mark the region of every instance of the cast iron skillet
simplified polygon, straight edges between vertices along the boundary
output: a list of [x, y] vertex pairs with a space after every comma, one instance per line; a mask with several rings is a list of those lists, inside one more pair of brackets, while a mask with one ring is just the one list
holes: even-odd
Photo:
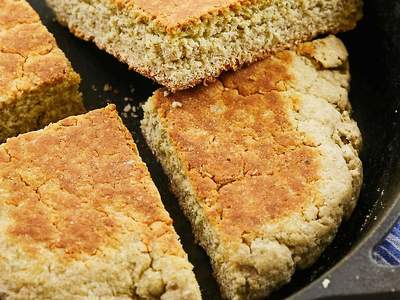
[[[341, 226], [336, 239], [312, 268], [297, 272], [290, 283], [272, 295], [270, 299], [280, 299], [289, 298], [294, 300], [317, 299], [367, 299], [400, 299], [400, 269], [379, 266], [372, 259], [371, 253], [374, 247], [386, 234], [399, 216], [400, 210], [400, 33], [400, 0], [371, 0], [365, 2], [365, 17], [356, 30], [340, 35], [349, 49], [352, 75], [352, 87], [350, 97], [354, 111], [354, 117], [358, 122], [364, 136], [364, 148], [362, 153], [365, 175], [365, 180], [358, 206], [350, 220]], [[157, 87], [149, 80], [128, 70], [126, 66], [104, 52], [99, 50], [92, 44], [77, 39], [64, 28], [57, 24], [51, 12], [45, 5], [43, 0], [29, 0], [45, 23], [82, 77], [82, 89], [87, 109], [103, 107], [108, 102], [115, 103], [121, 113], [126, 104], [125, 97], [134, 98], [129, 102], [136, 105], [146, 100]], [[133, 135], [143, 159], [147, 164], [167, 209], [174, 220], [174, 224], [192, 263], [203, 294], [203, 299], [220, 299], [218, 288], [212, 276], [209, 261], [203, 250], [194, 243], [189, 224], [182, 214], [173, 195], [169, 191], [167, 178], [144, 142], [139, 126], [142, 114], [139, 109], [137, 118], [129, 116], [123, 119]], [[113, 91], [105, 92], [103, 87], [107, 83], [113, 87]], [[326, 289], [322, 286], [323, 279], [328, 279], [330, 283]]]

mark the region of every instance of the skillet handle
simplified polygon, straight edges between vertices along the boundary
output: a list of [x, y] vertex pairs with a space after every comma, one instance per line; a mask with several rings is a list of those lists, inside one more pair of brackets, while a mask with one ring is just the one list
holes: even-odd
[[352, 252], [330, 271], [323, 275], [307, 287], [288, 298], [291, 300], [332, 300], [336, 299], [345, 300], [354, 300], [358, 299], [367, 300], [371, 299], [392, 300], [400, 300], [400, 267], [379, 265], [372, 257], [373, 248], [382, 241], [394, 226], [398, 220], [400, 211], [400, 199], [397, 200], [384, 216], [381, 217], [381, 221], [371, 230], [372, 234], [352, 251]]

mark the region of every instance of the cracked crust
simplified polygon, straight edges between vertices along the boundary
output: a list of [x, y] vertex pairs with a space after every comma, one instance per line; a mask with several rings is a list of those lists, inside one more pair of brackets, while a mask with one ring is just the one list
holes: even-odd
[[39, 17], [25, 1], [17, 0], [0, 0], [0, 130], [0, 143], [8, 137], [39, 128], [72, 114], [77, 114], [84, 111], [78, 89], [80, 81], [79, 75], [74, 72], [69, 62], [63, 53], [57, 46], [54, 38], [41, 23]]
[[46, 0], [48, 4], [55, 12], [59, 22], [67, 26], [73, 34], [82, 39], [93, 42], [100, 48], [115, 56], [135, 71], [154, 80], [172, 91], [183, 90], [203, 82], [209, 82], [227, 70], [235, 70], [246, 64], [254, 62], [282, 49], [291, 48], [302, 42], [311, 40], [318, 36], [345, 31], [353, 29], [362, 15], [362, 0], [309, 0], [305, 1], [291, 0], [262, 0], [258, 1], [246, 0], [193, 0], [189, 1], [147, 0], [96, 0], [92, 1], [78, 0]]
[[296, 51], [284, 51], [234, 73], [228, 73], [209, 86], [171, 94], [162, 89], [157, 91], [144, 107], [145, 115], [142, 125], [144, 136], [170, 178], [172, 187], [186, 215], [191, 221], [195, 235], [210, 256], [215, 274], [224, 296], [230, 299], [252, 299], [266, 296], [273, 290], [289, 281], [296, 268], [303, 268], [312, 264], [334, 237], [342, 220], [350, 215], [356, 204], [362, 181], [362, 164], [358, 157], [361, 145], [361, 135], [356, 123], [350, 118], [351, 108], [348, 100], [349, 76], [346, 49], [340, 40], [333, 36], [300, 45]]
[[200, 299], [200, 292], [192, 270], [172, 225], [172, 221], [163, 206], [158, 192], [152, 181], [145, 165], [141, 160], [131, 137], [119, 118], [113, 105], [81, 116], [67, 118], [40, 131], [29, 133], [10, 139], [0, 147], [0, 299]]

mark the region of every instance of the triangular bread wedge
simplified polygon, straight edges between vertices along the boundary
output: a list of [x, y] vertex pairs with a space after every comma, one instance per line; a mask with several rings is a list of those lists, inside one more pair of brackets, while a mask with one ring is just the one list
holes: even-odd
[[350, 215], [356, 203], [362, 182], [362, 165], [358, 156], [361, 145], [361, 135], [356, 123], [350, 118], [351, 108], [348, 100], [349, 74], [346, 48], [340, 40], [333, 36], [300, 45], [295, 51], [284, 51], [234, 73], [228, 73], [212, 84], [170, 95], [165, 89], [158, 90], [144, 106], [145, 113], [142, 128], [145, 138], [171, 180], [172, 188], [191, 223], [197, 239], [210, 256], [214, 271], [224, 296], [230, 299], [249, 299], [266, 296], [273, 290], [288, 282], [297, 267], [303, 268], [312, 264], [334, 237], [342, 220]]
[[51, 123], [72, 115], [80, 114], [85, 111], [79, 89], [80, 77], [72, 68], [71, 64], [62, 51], [57, 45], [54, 37], [41, 22], [39, 16], [25, 0], [0, 0], [0, 144], [8, 138], [27, 132], [40, 129]]
[[70, 31], [78, 37], [88, 41], [92, 41], [100, 48], [111, 54], [137, 72], [152, 79], [174, 91], [188, 88], [217, 77], [225, 70], [237, 69], [244, 64], [257, 61], [276, 51], [293, 47], [299, 43], [311, 40], [322, 34], [332, 34], [353, 29], [362, 15], [362, 0], [259, 0], [255, 1], [239, 0], [120, 0], [116, 1], [104, 0], [89, 1], [85, 0], [45, 0], [54, 11], [59, 21], [69, 27]]
[[172, 226], [172, 221], [162, 204], [159, 194], [145, 165], [142, 161], [130, 134], [118, 117], [114, 105], [79, 116], [67, 118], [40, 131], [29, 133], [10, 139], [0, 147], [0, 299], [105, 299], [109, 300], [146, 299], [200, 299], [200, 292], [192, 268]]

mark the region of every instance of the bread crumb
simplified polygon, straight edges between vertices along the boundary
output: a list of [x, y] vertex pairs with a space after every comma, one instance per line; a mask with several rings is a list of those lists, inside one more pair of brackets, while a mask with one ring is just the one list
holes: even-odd
[[130, 111], [131, 111], [132, 107], [130, 104], [128, 104], [124, 107], [123, 111], [127, 113]]
[[97, 91], [97, 87], [93, 84], [92, 86], [91, 84], [91, 88], [93, 91]]
[[181, 102], [175, 101], [173, 101], [172, 104], [172, 108], [179, 108], [183, 106]]
[[104, 84], [103, 90], [104, 92], [108, 92], [112, 91], [112, 86], [110, 84], [106, 83], [107, 84]]
[[130, 93], [132, 94], [136, 91], [135, 90], [134, 84], [129, 84]]
[[329, 287], [330, 283], [330, 280], [326, 278], [322, 281], [322, 285], [324, 289], [325, 287], [325, 289]]
[[168, 90], [166, 90], [165, 92], [164, 90], [164, 94], [163, 92], [164, 97], [170, 96], [168, 95], [170, 94]]
[[124, 118], [128, 118], [129, 116], [133, 118], [137, 118], [139, 116], [136, 114], [137, 108], [135, 106], [128, 103], [124, 108], [122, 114], [122, 115]]

